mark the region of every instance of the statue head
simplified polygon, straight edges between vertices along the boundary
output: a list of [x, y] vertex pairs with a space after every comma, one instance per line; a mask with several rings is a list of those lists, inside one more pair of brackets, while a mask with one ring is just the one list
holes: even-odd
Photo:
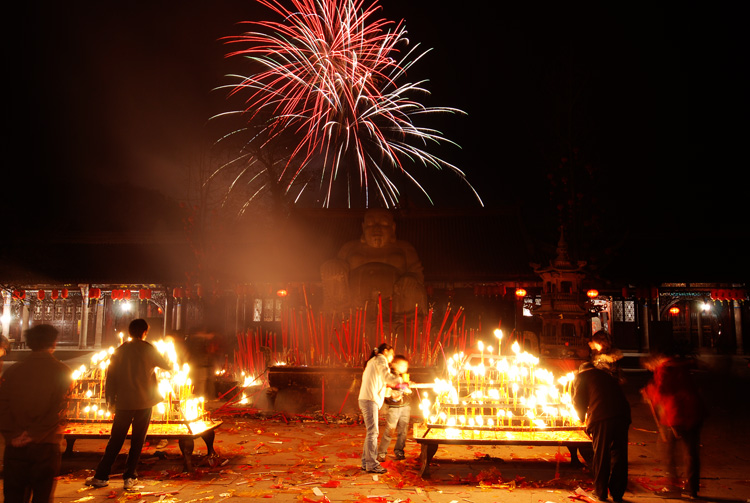
[[388, 210], [382, 209], [369, 209], [365, 214], [362, 226], [363, 232], [362, 240], [369, 246], [375, 248], [381, 248], [396, 241], [395, 230], [395, 223], [392, 215]]

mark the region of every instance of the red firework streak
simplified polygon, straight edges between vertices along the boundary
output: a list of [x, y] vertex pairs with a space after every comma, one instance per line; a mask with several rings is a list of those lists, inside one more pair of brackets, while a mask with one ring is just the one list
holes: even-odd
[[[280, 19], [242, 22], [249, 31], [222, 39], [238, 49], [229, 51], [226, 57], [239, 57], [251, 62], [252, 74], [232, 76], [235, 82], [222, 87], [229, 89], [229, 95], [243, 98], [243, 109], [215, 116], [241, 115], [253, 131], [260, 131], [253, 139], [265, 149], [284, 138], [293, 137], [290, 156], [274, 182], [289, 193], [294, 188], [297, 197], [310, 185], [325, 192], [324, 207], [330, 204], [336, 180], [345, 180], [347, 199], [362, 192], [369, 206], [371, 199], [379, 199], [389, 208], [398, 202], [399, 190], [391, 177], [391, 172], [403, 174], [430, 199], [413, 172], [417, 164], [436, 169], [446, 168], [457, 174], [480, 200], [460, 169], [422, 149], [427, 144], [452, 143], [436, 130], [414, 124], [416, 116], [463, 112], [455, 108], [423, 106], [414, 96], [429, 95], [422, 82], [404, 82], [407, 70], [427, 53], [416, 44], [409, 48], [405, 24], [375, 17], [380, 7], [376, 1], [347, 0], [257, 0]], [[248, 166], [254, 162], [245, 153], [236, 160]], [[304, 181], [306, 173], [315, 170], [315, 184]], [[257, 180], [257, 171], [247, 175], [251, 182]], [[232, 161], [215, 172], [233, 166]]]

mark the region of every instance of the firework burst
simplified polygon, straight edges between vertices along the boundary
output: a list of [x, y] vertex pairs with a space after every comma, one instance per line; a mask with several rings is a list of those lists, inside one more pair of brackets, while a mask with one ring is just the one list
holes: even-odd
[[[228, 113], [242, 115], [248, 130], [260, 126], [253, 135], [257, 150], [239, 158], [245, 166], [253, 165], [258, 152], [293, 138], [282, 165], [275, 167], [263, 162], [267, 184], [275, 184], [296, 201], [305, 190], [318, 190], [324, 194], [323, 205], [329, 206], [338, 180], [345, 181], [347, 203], [351, 205], [356, 194], [363, 191], [367, 207], [377, 198], [386, 207], [396, 206], [400, 192], [392, 176], [401, 173], [431, 199], [414, 174], [413, 165], [452, 170], [478, 196], [459, 168], [426, 151], [429, 144], [452, 143], [437, 130], [416, 125], [414, 119], [419, 116], [442, 113], [464, 113], [454, 108], [424, 106], [413, 97], [428, 94], [423, 81], [402, 83], [408, 69], [428, 51], [418, 52], [418, 45], [402, 53], [400, 47], [409, 45], [404, 24], [377, 18], [377, 2], [365, 6], [364, 0], [289, 0], [291, 9], [277, 0], [256, 0], [281, 17], [282, 21], [246, 22], [251, 31], [224, 39], [228, 44], [242, 47], [226, 55], [246, 58], [257, 71], [249, 75], [232, 75], [234, 83], [223, 87], [244, 100], [243, 109]], [[244, 168], [240, 177], [257, 180], [258, 168]]]

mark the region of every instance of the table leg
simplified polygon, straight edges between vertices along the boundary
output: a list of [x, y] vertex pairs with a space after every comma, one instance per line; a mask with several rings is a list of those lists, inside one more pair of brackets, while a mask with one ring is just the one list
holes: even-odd
[[207, 462], [211, 468], [215, 467], [218, 463], [219, 457], [214, 448], [215, 430], [212, 429], [204, 433], [201, 437], [205, 443], [207, 448]]
[[181, 438], [178, 442], [184, 461], [184, 472], [193, 472], [192, 458], [192, 454], [194, 449], [194, 440], [191, 438]]
[[201, 437], [205, 443], [207, 448], [207, 453], [210, 457], [216, 454], [214, 449], [215, 431], [212, 429], [205, 432]]
[[429, 469], [429, 464], [433, 458], [438, 448], [437, 444], [424, 444], [424, 442], [421, 446], [419, 476], [422, 478], [429, 478], [430, 474]]
[[73, 454], [73, 447], [75, 442], [75, 438], [66, 438], [66, 448], [62, 455], [66, 457], [74, 455]]

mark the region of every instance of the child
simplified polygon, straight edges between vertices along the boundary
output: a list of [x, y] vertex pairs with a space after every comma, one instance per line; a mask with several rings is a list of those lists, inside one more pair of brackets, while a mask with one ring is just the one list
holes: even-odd
[[361, 461], [362, 470], [372, 473], [386, 473], [386, 469], [381, 466], [377, 459], [378, 421], [378, 412], [384, 402], [387, 386], [394, 386], [400, 384], [402, 379], [390, 373], [389, 364], [393, 359], [394, 351], [390, 345], [384, 343], [373, 350], [365, 365], [359, 397], [359, 405], [367, 429]]
[[404, 449], [410, 418], [410, 407], [409, 403], [411, 391], [408, 386], [409, 378], [408, 373], [408, 360], [402, 355], [396, 355], [393, 359], [391, 365], [393, 374], [401, 378], [404, 382], [389, 389], [384, 401], [386, 405], [386, 427], [383, 433], [378, 452], [378, 462], [385, 461], [387, 450], [391, 440], [391, 432], [395, 427], [397, 436], [394, 448], [394, 457], [398, 460], [405, 459]]

